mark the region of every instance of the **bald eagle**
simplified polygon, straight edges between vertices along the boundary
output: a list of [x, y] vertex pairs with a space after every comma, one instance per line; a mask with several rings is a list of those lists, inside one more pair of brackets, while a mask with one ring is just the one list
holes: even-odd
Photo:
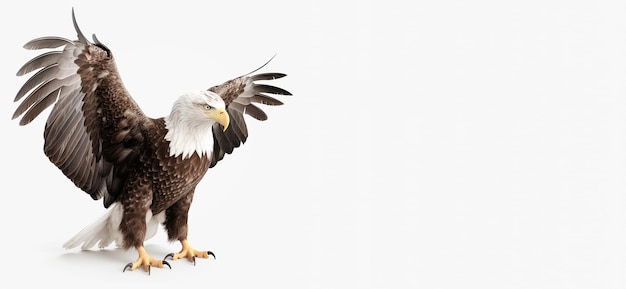
[[[37, 70], [23, 85], [15, 97], [16, 102], [22, 100], [13, 115], [13, 119], [21, 117], [19, 125], [27, 125], [47, 108], [53, 105], [45, 126], [44, 137], [44, 153], [76, 186], [96, 200], [102, 199], [106, 212], [103, 217], [84, 229], [64, 244], [65, 248], [81, 247], [87, 249], [97, 245], [102, 249], [113, 243], [124, 249], [137, 249], [138, 259], [126, 265], [123, 270], [142, 267], [149, 273], [151, 267], [172, 266], [165, 260], [186, 258], [195, 263], [196, 257], [208, 258], [213, 252], [193, 249], [188, 241], [188, 214], [196, 187], [208, 170], [247, 140], [248, 134], [244, 113], [260, 121], [268, 117], [255, 103], [270, 105], [282, 105], [281, 101], [269, 95], [292, 95], [287, 90], [258, 82], [284, 78], [284, 73], [266, 73], [254, 74], [257, 70], [205, 90], [190, 91], [181, 95], [174, 103], [168, 116], [156, 118], [146, 116], [125, 88], [118, 72], [112, 52], [93, 35], [93, 42], [88, 41], [79, 28], [72, 8], [72, 20], [78, 39], [73, 41], [60, 37], [44, 37], [35, 39], [23, 45], [27, 49], [52, 49], [32, 59], [20, 68], [16, 75], [21, 76]], [[164, 226], [170, 241], [180, 241], [182, 248], [178, 253], [167, 254], [162, 260], [151, 257], [144, 248], [144, 241], [155, 234], [160, 223]]]

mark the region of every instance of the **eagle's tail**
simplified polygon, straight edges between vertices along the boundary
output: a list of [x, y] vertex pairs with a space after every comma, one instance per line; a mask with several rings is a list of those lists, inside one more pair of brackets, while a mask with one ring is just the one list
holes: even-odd
[[111, 205], [107, 211], [98, 219], [92, 224], [86, 227], [69, 240], [63, 244], [63, 248], [70, 249], [80, 245], [83, 250], [89, 249], [97, 244], [100, 249], [104, 248], [110, 245], [114, 240], [118, 244], [120, 244], [122, 235], [118, 229], [121, 220], [123, 209], [121, 205], [117, 203]]
[[[100, 249], [106, 248], [114, 242], [120, 248], [123, 241], [123, 237], [119, 227], [123, 213], [123, 207], [118, 203], [114, 203], [109, 208], [101, 217], [92, 224], [86, 227], [69, 240], [63, 244], [64, 248], [69, 249], [81, 246], [82, 250], [90, 249], [97, 244]], [[164, 222], [164, 213], [153, 216], [149, 210], [146, 217], [147, 228], [146, 229], [146, 240], [154, 236], [160, 223]]]

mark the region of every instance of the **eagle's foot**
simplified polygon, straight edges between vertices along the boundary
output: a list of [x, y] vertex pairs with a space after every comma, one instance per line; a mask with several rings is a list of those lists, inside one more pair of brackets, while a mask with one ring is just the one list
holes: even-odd
[[215, 255], [210, 251], [199, 251], [192, 248], [189, 244], [187, 240], [183, 240], [179, 242], [181, 242], [182, 248], [180, 252], [175, 254], [171, 253], [165, 256], [164, 260], [168, 258], [168, 257], [174, 260], [185, 258], [194, 263], [195, 266], [196, 261], [196, 257], [207, 258], [211, 255], [215, 260]]
[[144, 248], [141, 246], [137, 247], [138, 255], [139, 255], [138, 259], [134, 262], [129, 263], [124, 267], [123, 272], [127, 269], [133, 271], [141, 266], [146, 271], [150, 274], [151, 267], [154, 266], [159, 268], [163, 268], [166, 264], [171, 270], [171, 267], [169, 263], [165, 261], [158, 260], [151, 257], [147, 254]]

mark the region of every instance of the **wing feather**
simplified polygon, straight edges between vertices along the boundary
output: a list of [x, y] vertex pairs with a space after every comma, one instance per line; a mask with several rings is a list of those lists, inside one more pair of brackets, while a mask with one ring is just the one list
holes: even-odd
[[[75, 125], [75, 124], [70, 121], [78, 115], [82, 114], [81, 107], [81, 101], [77, 101], [81, 96], [72, 99], [66, 96], [69, 95], [79, 94], [79, 91], [75, 91], [67, 93], [63, 91], [58, 100], [58, 108], [58, 113], [52, 114], [48, 117], [48, 123], [56, 123], [56, 125], [47, 127], [44, 131], [44, 139], [51, 140], [53, 135], [58, 136], [63, 131], [67, 131], [69, 127]], [[57, 145], [58, 141], [53, 143], [48, 143], [45, 147], [49, 149], [51, 154], [58, 149]], [[75, 133], [70, 135], [76, 135]]]
[[251, 103], [245, 107], [245, 113], [255, 118], [255, 119], [263, 121], [268, 119], [266, 118], [268, 118], [265, 112], [258, 107]]
[[262, 104], [275, 106], [284, 104], [283, 103], [283, 102], [277, 99], [262, 93], [258, 93], [253, 96], [249, 99], [253, 102], [262, 103]]
[[[71, 84], [72, 80], [70, 79], [54, 79], [45, 82], [34, 90], [20, 105], [16, 110], [14, 114], [14, 118], [27, 111], [20, 121], [20, 125], [25, 125], [29, 123], [49, 106], [55, 102], [62, 87], [66, 87], [66, 85]], [[47, 102], [43, 100], [48, 99]]]
[[58, 71], [58, 64], [56, 63], [43, 68], [29, 78], [20, 89], [16, 95], [13, 101], [18, 101], [30, 91], [34, 88], [46, 82], [46, 80], [50, 80], [51, 76], [55, 76]]
[[236, 139], [240, 140], [244, 143], [247, 135], [247, 127], [242, 114], [234, 113], [230, 115], [232, 115], [232, 125], [233, 131], [236, 135]]
[[211, 167], [215, 166], [225, 155], [231, 153], [238, 147], [246, 141], [248, 136], [248, 130], [244, 117], [244, 113], [258, 120], [264, 121], [268, 118], [267, 114], [260, 108], [253, 103], [258, 103], [266, 105], [282, 105], [283, 102], [267, 94], [280, 95], [292, 95], [289, 91], [275, 86], [264, 84], [256, 83], [256, 81], [274, 80], [287, 76], [283, 73], [262, 73], [254, 75], [246, 75], [226, 81], [225, 83], [210, 88], [209, 90], [216, 93], [221, 96], [225, 103], [230, 117], [230, 124], [225, 132], [218, 123], [213, 126], [214, 144]]
[[49, 49], [55, 48], [74, 43], [70, 40], [62, 37], [41, 37], [32, 40], [26, 43], [23, 47], [30, 50]]
[[286, 74], [282, 73], [262, 73], [251, 76], [250, 77], [250, 78], [252, 81], [264, 80], [273, 80], [281, 78], [286, 76]]
[[255, 92], [265, 93], [269, 93], [283, 95], [291, 95], [289, 92], [281, 88], [269, 85], [259, 84], [254, 85]]
[[232, 102], [228, 107], [230, 108], [229, 111], [233, 111], [233, 110], [241, 114], [245, 113], [245, 107], [247, 106], [239, 102]]
[[42, 54], [32, 59], [26, 63], [20, 68], [16, 74], [18, 76], [22, 76], [31, 72], [38, 69], [52, 65], [56, 64], [59, 59], [63, 53], [62, 51], [51, 51]]
[[53, 104], [57, 99], [61, 89], [60, 87], [54, 90], [44, 97], [39, 100], [27, 110], [19, 123], [23, 125], [31, 122], [35, 118], [44, 110], [49, 106]]
[[63, 155], [65, 158], [64, 162], [60, 162], [61, 165], [59, 167], [65, 174], [69, 176], [73, 176], [73, 181], [77, 183], [82, 183], [88, 178], [88, 174], [81, 173], [81, 170], [84, 169], [83, 162], [84, 164], [84, 160], [73, 156], [79, 156], [84, 155], [86, 147], [77, 146], [79, 143], [79, 138], [75, 137], [70, 137], [64, 150], [69, 150], [70, 154], [66, 151]]
[[12, 118], [21, 117], [20, 124], [26, 125], [39, 116], [43, 111], [52, 106], [44, 132], [44, 151], [50, 160], [77, 186], [96, 199], [104, 197], [107, 208], [121, 192], [121, 185], [125, 180], [129, 171], [127, 165], [137, 159], [142, 148], [144, 130], [154, 124], [154, 120], [146, 117], [128, 93], [122, 83], [110, 50], [97, 40], [95, 44], [88, 41], [79, 29], [72, 12], [73, 21], [79, 40], [72, 41], [62, 37], [42, 37], [29, 41], [23, 47], [27, 49], [63, 49], [46, 52], [25, 63], [16, 74], [20, 76], [36, 71], [24, 84], [15, 96], [15, 101], [21, 101]]

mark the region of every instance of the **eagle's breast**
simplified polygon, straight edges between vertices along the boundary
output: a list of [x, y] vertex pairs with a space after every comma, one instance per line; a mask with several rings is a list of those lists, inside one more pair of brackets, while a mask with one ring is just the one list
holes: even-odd
[[[145, 160], [142, 175], [147, 176], [146, 181], [151, 182], [152, 198], [151, 209], [154, 215], [166, 209], [174, 203], [193, 191], [208, 170], [210, 163], [210, 154], [199, 154], [195, 152], [190, 155], [172, 155], [170, 151], [170, 141], [166, 140], [167, 129], [162, 121], [156, 127], [156, 131], [150, 135], [153, 137], [153, 148], [146, 150]], [[204, 137], [213, 138], [209, 135]]]

